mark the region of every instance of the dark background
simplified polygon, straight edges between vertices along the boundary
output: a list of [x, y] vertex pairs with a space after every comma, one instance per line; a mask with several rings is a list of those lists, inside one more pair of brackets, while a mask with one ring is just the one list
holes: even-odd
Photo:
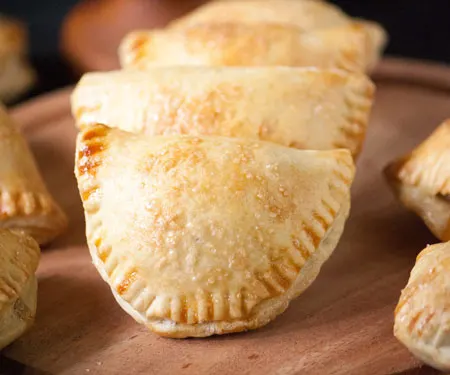
[[[390, 43], [387, 50], [387, 54], [398, 56], [439, 61], [445, 63], [450, 62], [450, 0], [331, 0], [351, 15], [375, 20], [383, 24], [390, 34]], [[77, 1], [73, 0], [0, 0], [0, 12], [7, 13], [20, 18], [27, 22], [30, 32], [32, 62], [37, 69], [41, 78], [40, 86], [33, 94], [50, 90], [68, 84], [73, 80], [58, 53], [58, 39], [60, 26], [64, 16]]]

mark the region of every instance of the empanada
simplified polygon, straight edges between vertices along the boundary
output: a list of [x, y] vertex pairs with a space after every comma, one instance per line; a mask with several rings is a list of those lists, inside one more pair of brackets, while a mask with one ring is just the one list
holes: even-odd
[[367, 49], [368, 36], [363, 27], [356, 25], [351, 25], [308, 32], [303, 32], [294, 26], [261, 23], [253, 25], [235, 23], [198, 24], [181, 29], [170, 29], [151, 31], [135, 31], [126, 36], [120, 45], [119, 54], [122, 67], [143, 70], [159, 65], [201, 65], [224, 66], [297, 66], [327, 68], [337, 68], [347, 71], [365, 71], [370, 65]]
[[4, 16], [0, 16], [0, 100], [5, 101], [11, 101], [26, 91], [35, 82], [35, 75], [33, 71], [26, 60], [26, 56], [28, 48], [27, 34], [24, 26], [20, 23]]
[[72, 95], [72, 110], [79, 127], [93, 123], [99, 123], [133, 132], [141, 132], [151, 135], [187, 134], [192, 135], [216, 135], [266, 140], [295, 148], [318, 149], [349, 148], [356, 157], [360, 150], [364, 139], [372, 103], [374, 85], [364, 74], [347, 74], [339, 71], [304, 68], [272, 67], [248, 68], [174, 67], [170, 68], [154, 68], [144, 72], [128, 71], [85, 74]]
[[370, 58], [369, 70], [373, 67], [379, 59], [381, 53], [387, 43], [387, 34], [381, 26], [374, 22], [352, 19], [336, 6], [323, 1], [312, 1], [284, 0], [271, 1], [263, 0], [235, 0], [231, 1], [218, 1], [210, 2], [183, 17], [172, 22], [168, 27], [175, 28], [184, 28], [199, 24], [236, 23], [251, 25], [263, 23], [282, 24], [293, 26], [304, 32], [345, 26], [357, 21], [367, 33], [369, 37], [367, 48], [367, 53]]
[[413, 354], [431, 366], [444, 370], [450, 370], [450, 243], [431, 245], [421, 252], [417, 258], [416, 264], [412, 270], [408, 284], [402, 292], [399, 303], [395, 312], [395, 319], [394, 334]]
[[66, 227], [67, 221], [66, 216], [52, 198], [49, 193], [40, 175], [32, 154], [27, 144], [2, 106], [0, 106], [0, 228], [10, 228], [21, 229], [33, 237], [41, 244], [47, 243], [55, 237]]
[[37, 288], [37, 282], [35, 274], [38, 264], [40, 253], [37, 243], [30, 237], [22, 233], [0, 228], [0, 350], [11, 343], [25, 332], [30, 326], [34, 320], [36, 310]]
[[443, 241], [450, 241], [450, 119], [444, 123], [425, 141], [410, 154], [390, 164], [385, 171], [387, 178], [400, 200], [406, 207], [419, 215], [434, 234]]
[[353, 161], [349, 150], [301, 151], [267, 142], [223, 137], [164, 136], [154, 137], [129, 133], [99, 125], [84, 128], [78, 137], [75, 172], [85, 211], [87, 238], [94, 264], [111, 289], [119, 304], [132, 316], [158, 334], [172, 337], [205, 336], [254, 329], [266, 324], [285, 310], [290, 302], [311, 284], [337, 244], [344, 227], [350, 204], [350, 187], [354, 174]]

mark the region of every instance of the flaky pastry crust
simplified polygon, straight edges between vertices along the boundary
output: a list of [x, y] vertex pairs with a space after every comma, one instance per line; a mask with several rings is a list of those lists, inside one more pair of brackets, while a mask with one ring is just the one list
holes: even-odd
[[443, 241], [450, 241], [450, 121], [446, 121], [426, 140], [408, 155], [390, 164], [385, 171], [387, 178], [400, 200], [406, 207], [419, 215], [434, 234]]
[[234, 138], [181, 136], [153, 137], [131, 134], [96, 124], [83, 130], [78, 137], [75, 171], [86, 217], [86, 233], [93, 262], [104, 279], [110, 286], [117, 301], [129, 314], [158, 334], [172, 337], [205, 336], [254, 329], [266, 324], [285, 310], [290, 302], [311, 284], [337, 244], [349, 212], [350, 188], [354, 174], [353, 161], [349, 150], [315, 151], [301, 151], [266, 142]]
[[279, 0], [275, 1], [259, 0], [235, 0], [233, 1], [219, 1], [209, 2], [183, 17], [172, 22], [169, 27], [179, 29], [201, 24], [234, 23], [253, 25], [261, 23], [290, 25], [297, 28], [303, 32], [309, 32], [321, 29], [341, 27], [354, 23], [359, 24], [368, 36], [367, 45], [367, 55], [369, 59], [368, 70], [370, 70], [376, 65], [387, 42], [387, 34], [381, 25], [371, 21], [352, 19], [336, 6], [323, 1], [315, 1]]
[[260, 23], [253, 25], [238, 23], [217, 23], [196, 25], [180, 29], [170, 29], [150, 31], [135, 31], [125, 37], [119, 49], [120, 62], [123, 68], [143, 70], [160, 65], [260, 66], [296, 66], [326, 68], [338, 68], [346, 71], [361, 72], [365, 71], [371, 63], [367, 51], [367, 34], [361, 25], [351, 24], [340, 27], [303, 32], [296, 27], [287, 25]]
[[20, 229], [35, 238], [41, 245], [50, 241], [63, 231], [67, 225], [67, 220], [65, 215], [50, 195], [43, 181], [28, 145], [6, 112], [5, 108], [0, 105], [0, 224], [0, 228]]
[[100, 123], [123, 130], [151, 135], [171, 135], [176, 134], [199, 135], [214, 135], [265, 140], [296, 148], [322, 150], [338, 148], [349, 148], [355, 157], [360, 151], [364, 140], [372, 103], [374, 85], [364, 74], [348, 74], [340, 71], [305, 68], [272, 67], [249, 68], [181, 67], [177, 68], [155, 68], [144, 71], [126, 71], [85, 74], [72, 94], [72, 112], [80, 128], [93, 123]]
[[36, 310], [37, 288], [37, 284], [35, 274], [38, 264], [40, 253], [37, 243], [30, 237], [17, 231], [12, 231], [0, 228], [0, 350], [11, 343], [25, 332], [30, 326], [34, 320]]
[[395, 314], [394, 334], [411, 352], [426, 363], [436, 368], [446, 371], [450, 371], [450, 242], [429, 246], [418, 255], [416, 263], [411, 272], [410, 278], [406, 287], [402, 292]]

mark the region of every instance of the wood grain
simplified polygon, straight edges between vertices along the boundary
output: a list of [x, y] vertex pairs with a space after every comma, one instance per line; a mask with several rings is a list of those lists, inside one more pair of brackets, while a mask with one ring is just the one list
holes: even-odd
[[[393, 311], [401, 290], [405, 285], [416, 255], [425, 245], [436, 241], [421, 222], [397, 203], [380, 174], [389, 161], [414, 147], [450, 114], [450, 86], [426, 84], [427, 67], [420, 65], [413, 74], [423, 77], [419, 84], [397, 79], [388, 70], [378, 74], [378, 90], [375, 108], [365, 149], [359, 162], [357, 177], [353, 190], [353, 209], [341, 243], [313, 286], [294, 302], [284, 314], [265, 328], [252, 332], [205, 339], [174, 340], [157, 337], [133, 321], [115, 302], [108, 288], [91, 264], [84, 236], [84, 221], [73, 174], [75, 128], [69, 113], [69, 88], [17, 108], [14, 113], [31, 145], [49, 187], [70, 217], [70, 231], [44, 252], [39, 270], [39, 298], [37, 320], [30, 332], [4, 351], [5, 356], [29, 367], [26, 374], [236, 374], [273, 374], [282, 375], [305, 374], [436, 374], [434, 370], [423, 367], [392, 336]], [[444, 69], [448, 81], [450, 70]]]

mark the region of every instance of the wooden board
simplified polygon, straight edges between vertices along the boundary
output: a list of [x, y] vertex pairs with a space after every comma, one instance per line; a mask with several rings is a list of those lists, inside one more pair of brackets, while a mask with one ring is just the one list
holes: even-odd
[[392, 336], [393, 310], [419, 250], [436, 241], [421, 222], [396, 202], [380, 173], [388, 162], [416, 145], [450, 114], [450, 69], [396, 61], [384, 62], [377, 75], [378, 91], [366, 147], [358, 164], [357, 178], [353, 190], [353, 209], [341, 243], [315, 283], [281, 316], [266, 327], [252, 332], [205, 339], [174, 340], [157, 337], [133, 321], [115, 302], [108, 288], [91, 264], [84, 238], [84, 220], [73, 174], [74, 142], [76, 130], [69, 114], [69, 88], [23, 105], [13, 111], [32, 147], [49, 187], [70, 217], [70, 230], [49, 248], [44, 250], [39, 270], [39, 298], [37, 320], [31, 331], [4, 351], [4, 356], [26, 366], [21, 369], [27, 374], [267, 374], [287, 375], [300, 374], [432, 374], [437, 372], [420, 365]]

